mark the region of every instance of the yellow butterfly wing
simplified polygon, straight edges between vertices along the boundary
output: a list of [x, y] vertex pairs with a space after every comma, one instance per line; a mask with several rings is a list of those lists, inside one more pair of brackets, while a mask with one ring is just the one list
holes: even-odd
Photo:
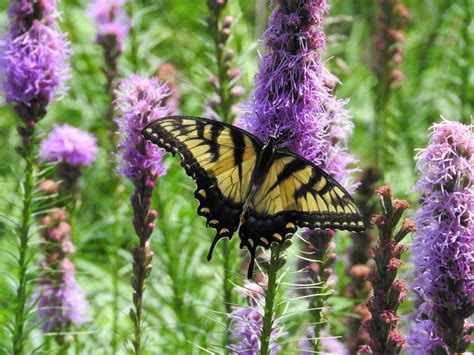
[[208, 259], [211, 258], [214, 247], [218, 240], [224, 237], [231, 237], [239, 225], [241, 211], [250, 187], [250, 181], [262, 144], [258, 140], [239, 128], [220, 122], [201, 118], [182, 116], [171, 116], [156, 121], [146, 127], [142, 132], [145, 138], [168, 151], [181, 157], [181, 164], [185, 169], [187, 174], [196, 180], [197, 186], [195, 196], [200, 202], [198, 213], [206, 218], [208, 225], [218, 231], [210, 248]]
[[274, 159], [268, 171], [264, 180], [259, 187], [251, 202], [251, 207], [245, 212], [244, 221], [240, 228], [241, 247], [246, 246], [252, 254], [259, 245], [268, 248], [272, 242], [283, 243], [286, 235], [295, 233], [297, 226], [322, 229], [337, 229], [353, 231], [361, 231], [365, 229], [362, 215], [357, 204], [347, 191], [337, 182], [321, 169], [309, 161], [293, 153], [278, 151], [274, 155]]

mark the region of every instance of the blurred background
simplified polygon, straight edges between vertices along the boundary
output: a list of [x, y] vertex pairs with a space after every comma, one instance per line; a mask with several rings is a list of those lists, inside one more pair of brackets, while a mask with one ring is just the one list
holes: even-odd
[[[391, 184], [396, 197], [407, 199], [416, 207], [418, 199], [412, 188], [417, 181], [414, 158], [417, 149], [425, 147], [430, 126], [444, 118], [469, 124], [474, 103], [474, 21], [474, 2], [467, 0], [404, 0], [390, 38], [398, 49], [387, 58], [382, 49], [387, 38], [377, 15], [380, 11], [380, 1], [332, 0], [325, 22], [327, 49], [323, 55], [327, 68], [342, 81], [335, 89], [336, 97], [347, 99], [355, 129], [348, 143], [361, 171], [374, 165], [383, 173], [383, 182]], [[130, 246], [135, 243], [129, 200], [132, 184], [113, 175], [110, 170], [111, 148], [104, 116], [111, 98], [104, 89], [106, 81], [102, 48], [93, 42], [97, 27], [86, 13], [89, 2], [81, 0], [64, 0], [58, 5], [62, 15], [60, 25], [72, 44], [72, 76], [68, 83], [70, 91], [63, 99], [51, 105], [47, 116], [40, 124], [40, 136], [45, 137], [55, 124], [67, 123], [96, 134], [99, 145], [98, 158], [92, 166], [83, 169], [80, 181], [80, 196], [72, 217], [72, 239], [77, 251], [73, 256], [78, 279], [90, 304], [91, 322], [74, 332], [76, 353], [104, 353], [125, 352], [124, 345], [132, 327], [128, 314], [131, 303], [131, 265]], [[155, 254], [153, 271], [149, 279], [146, 294], [146, 349], [151, 353], [205, 353], [205, 349], [219, 352], [225, 332], [222, 297], [222, 254], [217, 246], [212, 262], [204, 260], [213, 234], [196, 213], [197, 203], [193, 196], [194, 185], [181, 169], [176, 159], [167, 158], [164, 164], [169, 167], [168, 174], [158, 180], [152, 203], [158, 212], [157, 227], [150, 242]], [[170, 78], [180, 96], [179, 111], [186, 115], [203, 116], [205, 103], [213, 97], [213, 90], [206, 80], [216, 71], [212, 55], [213, 49], [205, 23], [208, 12], [205, 1], [144, 0], [126, 3], [125, 9], [134, 22], [120, 59], [119, 76], [124, 78], [133, 73]], [[238, 83], [247, 90], [239, 99], [243, 103], [251, 92], [262, 49], [261, 37], [270, 13], [268, 1], [229, 0], [226, 12], [235, 18], [229, 43], [235, 54], [234, 64], [243, 73]], [[15, 128], [17, 120], [10, 106], [0, 106], [0, 171], [1, 211], [14, 210], [17, 187], [15, 173], [20, 166], [14, 150], [19, 141]], [[329, 318], [331, 335], [344, 336], [353, 305], [362, 300], [343, 297], [347, 281], [344, 252], [353, 243], [346, 233], [338, 233], [336, 240], [339, 258], [335, 265], [334, 295], [329, 301], [332, 308]], [[305, 302], [291, 302], [284, 324], [289, 336], [282, 341], [285, 353], [294, 352], [305, 333]], [[7, 224], [0, 222], [0, 256], [14, 251]], [[0, 285], [12, 285], [7, 264], [0, 263]], [[0, 21], [6, 31], [8, 1], [0, 0]], [[31, 332], [31, 351], [42, 343], [40, 330]], [[232, 244], [232, 262], [241, 261], [235, 237]], [[280, 297], [284, 300], [294, 297], [289, 286], [282, 286]], [[2, 318], [9, 317], [7, 304], [0, 304]], [[241, 285], [245, 273], [241, 271], [232, 281]], [[403, 305], [402, 314], [410, 313], [412, 304], [408, 302]], [[0, 345], [10, 342], [0, 329]], [[290, 250], [290, 264], [297, 263]], [[410, 265], [405, 265], [400, 272], [407, 272]]]

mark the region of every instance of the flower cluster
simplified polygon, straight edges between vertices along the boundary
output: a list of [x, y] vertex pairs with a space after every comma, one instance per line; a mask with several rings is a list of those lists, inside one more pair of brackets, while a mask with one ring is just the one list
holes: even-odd
[[98, 149], [96, 139], [92, 134], [66, 124], [60, 126], [56, 126], [51, 132], [45, 140], [41, 142], [40, 149], [40, 159], [45, 162], [63, 162], [72, 166], [91, 165], [95, 159]]
[[55, 209], [52, 213], [40, 219], [41, 235], [44, 241], [41, 245], [44, 254], [44, 258], [40, 265], [41, 275], [36, 292], [38, 315], [42, 330], [46, 332], [60, 332], [67, 331], [71, 325], [79, 326], [88, 321], [87, 313], [88, 305], [83, 292], [75, 277], [75, 266], [67, 257], [76, 250], [71, 240], [71, 228], [68, 222], [66, 212], [62, 209]]
[[154, 78], [149, 79], [141, 77], [137, 75], [132, 75], [131, 77], [122, 81], [118, 89], [117, 108], [123, 111], [124, 115], [116, 119], [119, 129], [119, 133], [121, 140], [118, 145], [118, 148], [122, 158], [120, 165], [120, 171], [124, 176], [133, 180], [139, 179], [143, 176], [150, 176], [153, 180], [157, 177], [165, 174], [165, 169], [161, 164], [163, 156], [163, 151], [158, 147], [142, 139], [141, 132], [146, 125], [158, 119], [169, 115], [171, 111], [168, 107], [164, 105], [164, 100], [170, 95], [170, 91], [166, 84], [160, 83], [158, 79]]
[[245, 89], [236, 83], [241, 75], [240, 69], [233, 66], [234, 53], [231, 48], [226, 48], [231, 32], [232, 25], [234, 24], [234, 18], [231, 16], [225, 16], [222, 20], [222, 15], [228, 1], [214, 0], [209, 0], [207, 3], [210, 14], [206, 19], [208, 30], [213, 40], [215, 48], [214, 56], [217, 67], [217, 74], [209, 76], [207, 82], [211, 86], [215, 93], [214, 97], [204, 103], [204, 114], [207, 118], [226, 121], [225, 122], [231, 123], [239, 111], [239, 107], [235, 104], [237, 99], [244, 95]]
[[[236, 354], [255, 354], [259, 353], [260, 347], [260, 343], [263, 325], [263, 318], [265, 302], [264, 293], [264, 289], [259, 285], [253, 282], [247, 281], [243, 287], [237, 287], [235, 290], [248, 299], [248, 307], [235, 307], [229, 316], [230, 320], [229, 331], [229, 342], [232, 343], [226, 347]], [[277, 325], [274, 320], [274, 327], [271, 334], [271, 339], [269, 347], [270, 354], [277, 354], [281, 348], [276, 342], [278, 338], [282, 335], [282, 328]]]
[[112, 51], [112, 48], [119, 55], [123, 50], [123, 45], [124, 41], [127, 36], [131, 26], [131, 22], [127, 14], [124, 9], [125, 0], [95, 0], [89, 5], [88, 12], [91, 18], [95, 21], [98, 31], [95, 41], [100, 45]]
[[69, 78], [69, 66], [68, 59], [70, 55], [69, 45], [63, 33], [61, 33], [55, 20], [57, 16], [55, 1], [38, 1], [22, 0], [17, 2], [13, 1], [9, 11], [11, 18], [10, 30], [1, 47], [0, 60], [2, 70], [3, 84], [7, 101], [29, 107], [36, 115], [44, 115], [46, 106], [54, 97], [65, 93], [64, 81]]
[[335, 99], [331, 92], [338, 80], [323, 68], [321, 55], [325, 47], [325, 38], [322, 26], [323, 15], [328, 9], [326, 2], [318, 0], [301, 0], [295, 1], [282, 0], [274, 2], [275, 8], [270, 18], [268, 27], [264, 35], [264, 42], [268, 52], [262, 59], [260, 70], [257, 76], [257, 87], [253, 94], [243, 126], [264, 141], [283, 130], [290, 129], [293, 134], [286, 144], [294, 151], [317, 164], [339, 181], [345, 182], [350, 172], [346, 167], [355, 160], [346, 151], [345, 144], [352, 127], [344, 107], [345, 101]]
[[166, 84], [161, 84], [157, 78], [148, 79], [133, 74], [131, 77], [122, 81], [119, 86], [117, 102], [117, 107], [123, 111], [122, 117], [117, 118], [121, 140], [118, 144], [118, 150], [121, 155], [120, 172], [126, 177], [130, 178], [134, 185], [135, 189], [131, 197], [131, 202], [134, 214], [133, 223], [137, 235], [139, 239], [139, 245], [132, 248], [133, 266], [133, 274], [132, 281], [134, 309], [129, 312], [135, 327], [135, 336], [133, 343], [135, 352], [140, 354], [141, 344], [142, 300], [144, 289], [144, 284], [151, 271], [153, 254], [148, 241], [154, 228], [154, 222], [157, 216], [157, 212], [150, 208], [152, 194], [156, 179], [165, 173], [165, 169], [161, 164], [163, 156], [163, 151], [155, 145], [143, 139], [141, 133], [147, 124], [170, 114], [171, 109], [165, 105], [165, 100], [171, 93]]
[[380, 11], [376, 17], [376, 25], [377, 35], [373, 38], [374, 48], [374, 61], [372, 66], [379, 82], [385, 83], [387, 91], [388, 87], [395, 85], [403, 79], [404, 75], [397, 67], [403, 60], [404, 52], [401, 46], [405, 40], [405, 35], [404, 31], [406, 26], [409, 15], [408, 9], [403, 4], [401, 0], [379, 0]]
[[164, 102], [166, 106], [170, 108], [173, 115], [179, 115], [180, 111], [178, 107], [180, 102], [181, 96], [180, 92], [178, 89], [178, 72], [176, 68], [173, 64], [169, 62], [164, 62], [158, 69], [157, 76], [161, 81], [166, 82], [168, 86], [171, 90], [171, 94], [166, 98]]
[[415, 223], [409, 219], [405, 219], [396, 233], [395, 231], [404, 211], [410, 208], [409, 202], [402, 200], [392, 200], [392, 193], [389, 185], [380, 187], [376, 191], [382, 205], [382, 214], [376, 214], [372, 216], [371, 221], [379, 230], [379, 243], [370, 251], [375, 263], [375, 270], [369, 273], [368, 279], [372, 286], [373, 294], [367, 302], [367, 308], [371, 314], [371, 318], [363, 322], [361, 326], [361, 331], [366, 332], [370, 339], [369, 343], [361, 346], [359, 350], [361, 353], [398, 354], [406, 344], [406, 340], [397, 328], [400, 321], [397, 311], [400, 304], [406, 300], [406, 285], [404, 280], [396, 279], [398, 271], [402, 264], [401, 255], [406, 249], [403, 245], [399, 244], [408, 234], [415, 231]]
[[66, 124], [60, 126], [56, 126], [51, 132], [46, 139], [41, 142], [40, 149], [40, 160], [44, 162], [55, 162], [59, 163], [56, 172], [58, 176], [62, 181], [62, 187], [65, 192], [74, 192], [78, 180], [81, 174], [80, 167], [92, 164], [96, 157], [98, 149], [96, 139], [92, 134]]
[[418, 171], [421, 175], [417, 187], [422, 199], [421, 206], [416, 215], [417, 233], [412, 249], [412, 261], [415, 267], [414, 288], [424, 302], [417, 317], [421, 322], [416, 332], [410, 339], [411, 344], [416, 348], [428, 346], [426, 341], [420, 341], [429, 330], [433, 340], [430, 344], [437, 347], [441, 338], [444, 346], [451, 352], [464, 352], [471, 342], [471, 333], [473, 329], [467, 324], [467, 318], [474, 313], [474, 276], [472, 266], [474, 262], [474, 195], [472, 191], [472, 182], [474, 178], [474, 136], [471, 126], [466, 126], [459, 123], [446, 121], [434, 125], [427, 148], [419, 152], [416, 158]]
[[[350, 279], [350, 283], [345, 287], [344, 294], [347, 298], [366, 300], [372, 290], [367, 278], [372, 268], [368, 265], [370, 258], [370, 249], [375, 236], [373, 230], [369, 229], [363, 232], [351, 234], [352, 243], [351, 247], [347, 250], [348, 262], [346, 273]], [[365, 218], [365, 224], [369, 225], [370, 221], [369, 219], [376, 211], [376, 204], [372, 199], [376, 184], [381, 178], [380, 172], [374, 167], [369, 167], [363, 170], [360, 180], [360, 184], [357, 191], [357, 200]], [[367, 343], [369, 340], [367, 334], [359, 331], [361, 323], [369, 319], [370, 315], [365, 302], [355, 305], [351, 312], [359, 317], [350, 317], [347, 321], [347, 331], [345, 335], [345, 344], [351, 353], [356, 353], [360, 346]]]

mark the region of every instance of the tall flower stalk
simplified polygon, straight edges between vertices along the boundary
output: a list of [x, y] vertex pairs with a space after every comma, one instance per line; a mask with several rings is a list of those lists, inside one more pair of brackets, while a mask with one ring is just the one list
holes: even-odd
[[76, 251], [71, 239], [71, 227], [65, 210], [57, 208], [40, 220], [42, 243], [40, 244], [44, 257], [40, 263], [40, 275], [36, 292], [38, 316], [40, 327], [44, 332], [57, 334], [56, 339], [59, 344], [65, 344], [63, 333], [69, 331], [72, 325], [79, 326], [90, 320], [87, 316], [88, 304], [81, 286], [77, 282], [75, 276], [75, 267], [68, 256]]
[[[235, 85], [240, 75], [240, 70], [233, 66], [234, 52], [227, 46], [234, 20], [230, 15], [224, 17], [224, 13], [227, 5], [227, 0], [207, 0], [209, 15], [206, 20], [208, 31], [213, 41], [213, 46], [214, 50], [213, 57], [215, 64], [216, 73], [208, 78], [208, 82], [212, 87], [214, 91], [214, 97], [207, 101], [205, 105], [205, 114], [208, 118], [220, 120], [231, 124], [235, 118], [235, 110], [233, 110], [236, 101], [244, 92], [241, 86]], [[231, 281], [233, 271], [232, 266], [232, 256], [230, 244], [230, 240], [223, 240], [223, 254], [222, 258], [223, 262], [223, 288], [224, 304], [227, 315], [232, 312], [231, 306], [233, 303], [232, 291], [233, 285]], [[226, 342], [230, 334], [226, 334], [223, 341]], [[229, 330], [229, 319], [227, 319], [227, 324], [226, 329]]]
[[[346, 273], [350, 280], [346, 286], [344, 292], [345, 297], [355, 300], [363, 300], [367, 299], [371, 290], [370, 284], [367, 279], [372, 267], [370, 264], [370, 252], [373, 241], [376, 240], [375, 230], [369, 229], [363, 232], [351, 234], [352, 246], [347, 250], [348, 262]], [[376, 211], [378, 201], [374, 201], [373, 195], [376, 185], [382, 177], [377, 168], [373, 167], [369, 167], [363, 170], [356, 197], [365, 219], [365, 225], [370, 225], [370, 218]], [[360, 346], [368, 342], [367, 334], [359, 331], [361, 323], [370, 318], [370, 313], [365, 302], [354, 305], [352, 312], [359, 317], [350, 317], [347, 321], [347, 331], [344, 337], [345, 343], [351, 354], [356, 354]]]
[[[278, 338], [283, 335], [283, 331], [274, 318], [271, 324], [265, 325], [263, 321], [266, 307], [266, 302], [264, 288], [260, 285], [256, 283], [247, 281], [242, 287], [237, 287], [236, 291], [247, 298], [248, 307], [233, 307], [232, 311], [228, 316], [230, 320], [229, 335], [229, 340], [230, 344], [225, 347], [234, 353], [243, 354], [276, 354], [282, 349], [277, 343]], [[263, 337], [266, 341], [261, 341], [263, 332], [265, 334]]]
[[123, 8], [127, 0], [94, 0], [89, 6], [88, 13], [96, 23], [97, 29], [97, 34], [94, 41], [103, 48], [104, 64], [103, 71], [106, 77], [106, 83], [105, 90], [112, 98], [105, 114], [106, 123], [111, 137], [115, 129], [114, 127], [113, 116], [114, 109], [113, 102], [115, 98], [116, 81], [118, 76], [119, 66], [119, 59], [124, 49], [124, 42], [127, 36], [131, 26], [131, 21]]
[[208, 82], [212, 87], [215, 93], [215, 97], [206, 103], [206, 115], [211, 118], [219, 119], [228, 123], [233, 123], [235, 116], [233, 109], [237, 98], [241, 97], [244, 92], [244, 88], [235, 84], [240, 76], [240, 70], [233, 66], [234, 53], [228, 46], [228, 41], [231, 34], [231, 29], [235, 19], [231, 15], [223, 16], [227, 4], [227, 0], [207, 0], [209, 15], [206, 19], [208, 31], [212, 38], [214, 50], [213, 57], [216, 67], [216, 75], [208, 78]]
[[[347, 153], [346, 140], [352, 129], [352, 125], [348, 119], [349, 115], [344, 108], [346, 101], [337, 99], [331, 94], [338, 80], [324, 68], [321, 56], [325, 48], [325, 37], [322, 24], [324, 15], [328, 9], [326, 1], [314, 0], [281, 0], [273, 2], [274, 9], [270, 17], [267, 29], [264, 34], [264, 44], [268, 53], [263, 57], [256, 80], [257, 86], [251, 97], [251, 102], [241, 125], [264, 141], [281, 130], [289, 130], [294, 134], [282, 144], [315, 163], [352, 191], [355, 187], [349, 180], [351, 170], [346, 167], [356, 160]], [[272, 282], [276, 282], [277, 278], [268, 276], [267, 297], [274, 297]], [[323, 319], [322, 314], [311, 314], [317, 320]], [[320, 297], [319, 292], [314, 297], [314, 302], [319, 302], [316, 298]], [[321, 256], [326, 253], [321, 249]], [[320, 347], [316, 341], [315, 348]]]
[[71, 224], [69, 216], [74, 213], [74, 203], [68, 204], [66, 198], [70, 198], [74, 202], [77, 197], [78, 188], [77, 184], [81, 173], [81, 166], [92, 164], [96, 157], [97, 149], [96, 140], [94, 136], [77, 128], [65, 124], [54, 128], [45, 140], [41, 141], [39, 160], [50, 163], [57, 163], [55, 171], [56, 175], [60, 180], [60, 185], [52, 180], [45, 180], [36, 187], [46, 195], [61, 191], [60, 198], [51, 203], [55, 208], [47, 215], [39, 220], [41, 241], [40, 246], [43, 257], [39, 265], [38, 286], [34, 297], [37, 301], [36, 306], [41, 329], [48, 333], [56, 333], [55, 338], [58, 344], [68, 346], [64, 334], [71, 330], [72, 326], [78, 327], [90, 319], [87, 316], [88, 305], [84, 293], [75, 276], [75, 267], [69, 256], [76, 251], [71, 238]]
[[391, 116], [388, 110], [388, 104], [393, 90], [400, 82], [404, 78], [404, 74], [398, 67], [402, 63], [404, 56], [402, 45], [405, 40], [405, 29], [409, 15], [408, 9], [404, 5], [402, 0], [378, 0], [376, 7], [378, 11], [375, 17], [375, 28], [376, 34], [373, 39], [373, 60], [371, 68], [377, 80], [374, 86], [375, 106], [375, 113], [376, 117], [374, 130], [376, 146], [374, 150], [375, 156], [375, 161], [378, 167], [382, 168], [389, 162], [385, 161], [386, 157], [393, 156], [396, 148], [390, 137], [391, 122], [386, 118]]
[[64, 81], [69, 77], [69, 68], [68, 59], [70, 55], [69, 45], [64, 35], [60, 31], [56, 21], [58, 14], [56, 10], [56, 1], [44, 1], [16, 0], [11, 2], [8, 13], [10, 18], [10, 25], [9, 30], [0, 48], [0, 65], [6, 101], [12, 104], [20, 120], [17, 129], [22, 141], [16, 149], [24, 163], [24, 176], [21, 185], [23, 197], [20, 221], [16, 229], [19, 243], [18, 248], [18, 283], [16, 295], [15, 314], [12, 333], [12, 351], [16, 354], [23, 353], [27, 335], [25, 327], [28, 317], [28, 310], [27, 306], [29, 277], [28, 272], [29, 263], [31, 259], [29, 255], [32, 219], [32, 213], [34, 206], [35, 167], [37, 142], [36, 137], [36, 125], [46, 114], [49, 103], [55, 98], [65, 93]]
[[161, 164], [163, 152], [160, 148], [142, 139], [141, 131], [147, 124], [170, 114], [170, 109], [164, 105], [164, 101], [170, 92], [167, 86], [155, 78], [150, 79], [133, 75], [120, 83], [118, 90], [117, 106], [124, 114], [116, 120], [120, 130], [121, 140], [118, 144], [118, 149], [121, 156], [120, 169], [121, 174], [131, 180], [135, 188], [131, 200], [134, 215], [133, 225], [140, 243], [132, 248], [133, 268], [132, 283], [134, 308], [130, 309], [130, 316], [134, 324], [134, 337], [132, 343], [135, 354], [143, 353], [142, 341], [143, 333], [143, 304], [146, 278], [151, 274], [153, 253], [150, 246], [149, 239], [155, 226], [154, 221], [157, 216], [157, 212], [151, 208], [151, 198], [157, 178], [167, 172]]
[[418, 230], [412, 248], [412, 261], [415, 267], [415, 279], [412, 286], [421, 299], [422, 303], [417, 314], [417, 322], [414, 334], [408, 339], [417, 354], [426, 351], [434, 353], [463, 353], [472, 342], [471, 334], [474, 329], [468, 319], [474, 312], [474, 213], [474, 194], [472, 190], [472, 183], [474, 179], [474, 134], [471, 126], [466, 126], [456, 122], [445, 121], [433, 126], [427, 148], [420, 151], [416, 158], [420, 178], [416, 187], [421, 196], [421, 205], [415, 216]]
[[359, 352], [366, 354], [399, 354], [407, 343], [405, 338], [397, 328], [400, 321], [397, 311], [399, 307], [406, 299], [406, 282], [401, 279], [396, 279], [398, 271], [402, 264], [401, 257], [407, 248], [399, 243], [410, 233], [415, 232], [415, 223], [409, 219], [404, 219], [400, 227], [398, 227], [404, 211], [411, 207], [406, 200], [392, 200], [392, 194], [390, 186], [386, 185], [377, 189], [376, 193], [379, 198], [383, 213], [373, 215], [371, 221], [379, 230], [379, 239], [377, 245], [370, 251], [375, 263], [375, 269], [367, 276], [374, 292], [367, 302], [367, 307], [372, 317], [361, 324], [361, 331], [367, 333], [370, 339], [367, 344], [360, 347]]

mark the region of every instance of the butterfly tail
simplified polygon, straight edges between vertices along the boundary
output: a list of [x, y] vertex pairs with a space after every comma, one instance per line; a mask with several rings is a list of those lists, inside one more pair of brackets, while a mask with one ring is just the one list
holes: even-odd
[[252, 279], [254, 266], [255, 264], [255, 249], [253, 248], [249, 248], [250, 258], [247, 275], [247, 279]]
[[207, 259], [209, 262], [212, 258], [213, 252], [215, 248], [215, 247], [219, 240], [223, 238], [222, 236], [218, 235], [216, 235], [213, 240], [210, 247], [207, 257]]

